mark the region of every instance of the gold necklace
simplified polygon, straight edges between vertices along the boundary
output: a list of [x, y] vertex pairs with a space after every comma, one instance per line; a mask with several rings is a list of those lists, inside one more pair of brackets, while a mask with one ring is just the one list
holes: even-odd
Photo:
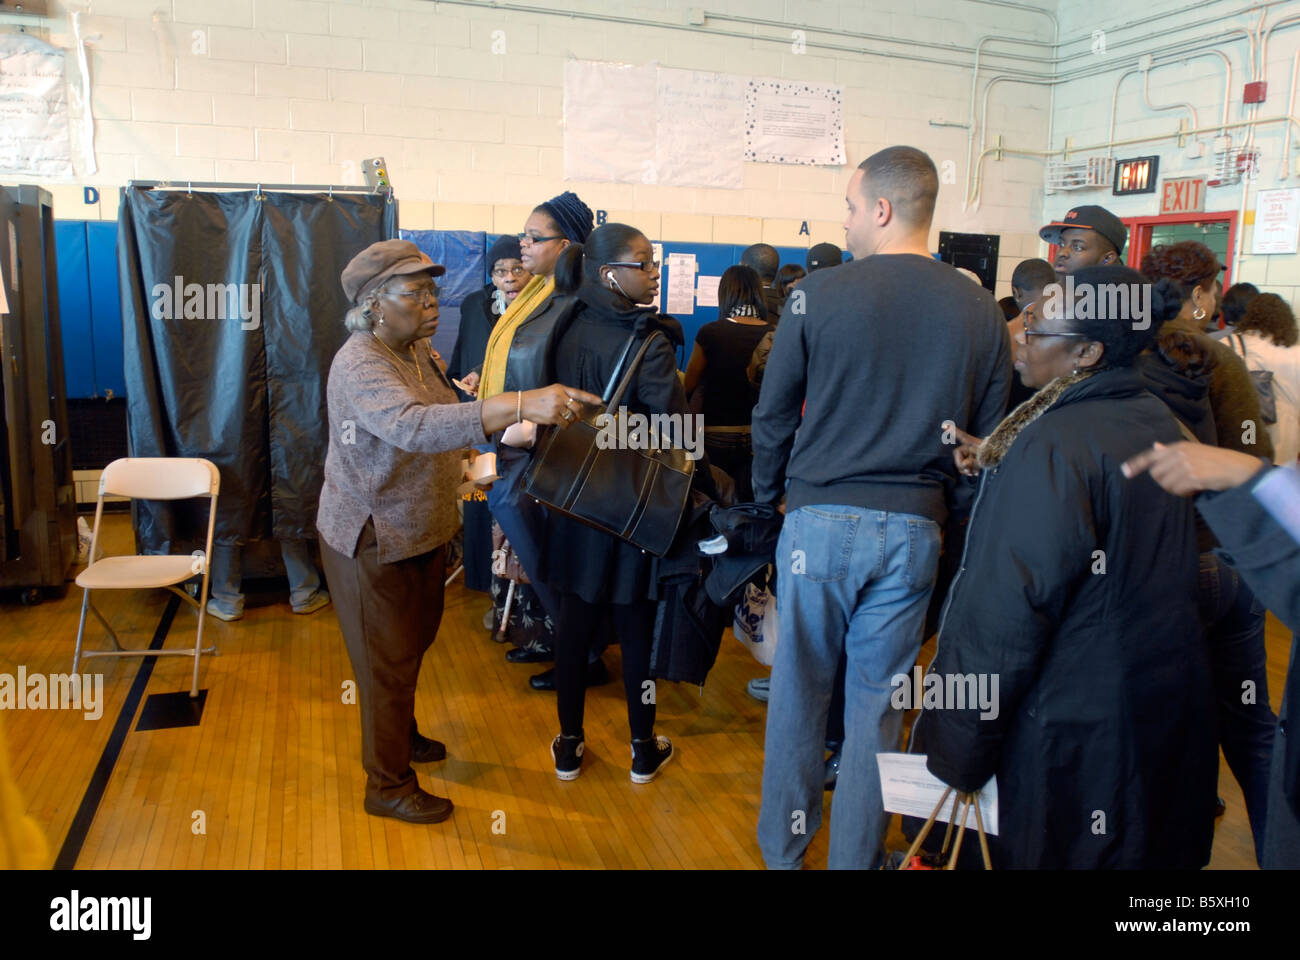
[[[413, 343], [407, 346], [412, 355], [412, 360], [415, 364], [417, 375], [421, 384], [423, 384], [423, 378], [419, 363], [414, 350]], [[371, 332], [373, 337], [396, 359], [401, 360], [400, 356], [388, 345], [379, 337], [372, 328]]]

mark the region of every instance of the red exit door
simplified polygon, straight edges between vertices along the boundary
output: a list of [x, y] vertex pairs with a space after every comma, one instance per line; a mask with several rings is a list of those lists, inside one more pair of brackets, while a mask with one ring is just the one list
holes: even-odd
[[1177, 214], [1148, 217], [1125, 218], [1124, 222], [1129, 231], [1129, 240], [1125, 256], [1126, 263], [1136, 269], [1140, 267], [1141, 260], [1152, 247], [1193, 240], [1205, 244], [1225, 267], [1222, 282], [1225, 289], [1232, 284], [1233, 261], [1237, 227], [1237, 213], [1232, 211]]

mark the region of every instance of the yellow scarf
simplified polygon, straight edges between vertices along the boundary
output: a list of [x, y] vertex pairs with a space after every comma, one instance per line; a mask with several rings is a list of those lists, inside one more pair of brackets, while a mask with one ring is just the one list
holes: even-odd
[[553, 279], [535, 276], [526, 285], [493, 328], [487, 345], [477, 397], [482, 400], [503, 392], [508, 353], [517, 327], [553, 294], [555, 285]]

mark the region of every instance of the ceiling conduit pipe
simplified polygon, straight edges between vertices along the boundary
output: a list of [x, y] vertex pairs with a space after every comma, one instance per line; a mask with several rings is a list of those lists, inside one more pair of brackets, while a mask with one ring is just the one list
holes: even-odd
[[[1297, 84], [1300, 79], [1300, 48], [1298, 48], [1293, 58], [1293, 64], [1288, 109], [1288, 113], [1294, 116]], [[1282, 155], [1282, 172], [1278, 179], [1285, 180], [1290, 179], [1292, 166], [1291, 155], [1292, 130], [1289, 124], [1286, 131], [1285, 142]]]
[[1191, 129], [1196, 129], [1198, 125], [1196, 111], [1192, 104], [1185, 102], [1166, 105], [1156, 105], [1151, 102], [1149, 94], [1149, 76], [1152, 65], [1147, 65], [1142, 71], [1144, 75], [1143, 93], [1145, 105], [1153, 111], [1161, 111], [1185, 109], [1189, 111], [1191, 118]]
[[[1276, 27], [1291, 22], [1300, 22], [1300, 17], [1284, 18], [1276, 22], [1266, 35], [1263, 28], [1268, 14], [1267, 8], [1261, 8], [1259, 22], [1255, 30], [1258, 44], [1259, 56], [1258, 62], [1254, 66], [1254, 80], [1259, 81], [1265, 76], [1267, 68], [1267, 41]], [[1249, 200], [1249, 187], [1252, 176], [1243, 173], [1241, 180], [1241, 189], [1233, 264], [1240, 264], [1243, 255], [1247, 208]], [[1253, 153], [1256, 126], [1260, 104], [1256, 103], [1250, 106], [1243, 152], [1249, 156]], [[1252, 162], [1251, 170], [1257, 169]]]
[[[1225, 65], [1226, 75], [1221, 134], [1227, 129], [1232, 75], [1231, 61], [1221, 50], [1213, 48], [1207, 51], [1184, 52], [1175, 54], [1156, 65], [1164, 65], [1203, 56], [1215, 55], [1221, 58]], [[979, 210], [979, 168], [989, 151], [985, 151], [976, 163], [968, 166], [966, 189], [963, 199], [963, 212]], [[1013, 82], [1040, 83], [1044, 82], [1007, 75], [1001, 75], [991, 79], [985, 89], [979, 129], [983, 130], [986, 124], [989, 96], [992, 86], [999, 82]], [[1114, 134], [1119, 86], [1128, 75], [1137, 72], [1141, 68], [1133, 67], [1123, 73], [1117, 81], [1112, 100], [1112, 109], [1107, 144], [1107, 156], [1113, 155]], [[1245, 37], [1250, 43], [1252, 70], [1255, 54], [1254, 35], [1245, 29], [1237, 28], [1225, 34], [1225, 38]], [[1049, 81], [1054, 96], [1055, 85], [1064, 81], [1058, 79]], [[1115, 69], [1109, 66], [1093, 75]], [[1052, 146], [1049, 126], [1049, 151]], [[1075, 148], [1073, 152], [1079, 152], [1079, 148]]]
[[[1104, 149], [1111, 146], [1120, 146], [1151, 142], [1191, 135], [1212, 133], [1221, 128], [1213, 127], [1191, 130], [1181, 129], [1164, 133], [1086, 145], [1071, 147], [1069, 153], [1077, 153]], [[1059, 156], [1063, 156], [1067, 153], [1064, 149], [1041, 151], [995, 146], [984, 149], [977, 160], [976, 192], [980, 189], [978, 171], [987, 155], [999, 153], [1008, 155], [1047, 159]], [[1263, 125], [1275, 123], [1286, 123], [1300, 129], [1300, 118], [1288, 115], [1226, 124], [1226, 129], [1238, 129], [1252, 124]]]

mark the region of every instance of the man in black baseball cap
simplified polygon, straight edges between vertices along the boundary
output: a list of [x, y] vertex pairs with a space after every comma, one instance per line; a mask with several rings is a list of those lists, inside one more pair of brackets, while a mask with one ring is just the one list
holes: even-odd
[[819, 269], [843, 264], [843, 251], [835, 244], [823, 242], [815, 245], [809, 249], [806, 260], [806, 266], [809, 273]]
[[1127, 230], [1121, 220], [1108, 210], [1098, 205], [1084, 205], [1070, 209], [1061, 220], [1050, 223], [1038, 231], [1040, 238], [1059, 246], [1054, 263], [1055, 270], [1061, 275], [1071, 274], [1085, 266], [1108, 265], [1122, 265], [1121, 255], [1127, 241]]

